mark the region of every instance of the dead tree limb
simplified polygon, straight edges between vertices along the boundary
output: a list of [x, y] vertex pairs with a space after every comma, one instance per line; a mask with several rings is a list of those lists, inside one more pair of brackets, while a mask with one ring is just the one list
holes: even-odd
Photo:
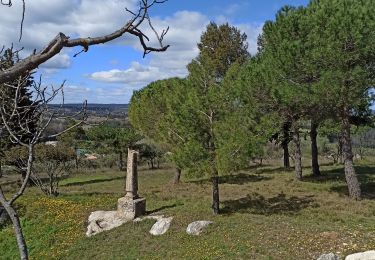
[[[132, 18], [122, 27], [115, 31], [109, 34], [92, 38], [91, 37], [71, 39], [62, 32], [58, 33], [54, 39], [52, 40], [39, 52], [34, 53], [27, 57], [21, 60], [12, 67], [2, 71], [0, 71], [0, 84], [12, 81], [24, 73], [30, 72], [36, 69], [40, 65], [47, 61], [58, 54], [65, 48], [70, 48], [80, 46], [82, 47], [84, 52], [87, 52], [90, 46], [109, 42], [122, 36], [127, 33], [137, 37], [143, 49], [145, 55], [151, 52], [162, 52], [168, 49], [169, 45], [164, 46], [163, 41], [164, 37], [168, 30], [163, 30], [160, 36], [153, 27], [149, 15], [149, 10], [153, 5], [166, 2], [166, 0], [162, 1], [152, 0], [141, 0], [138, 11], [137, 12], [133, 12], [127, 9], [128, 13], [132, 14]], [[150, 25], [155, 34], [160, 46], [156, 47], [149, 46], [147, 43], [150, 39], [139, 29], [140, 25], [146, 20]], [[7, 4], [11, 7], [11, 1], [6, 2], [2, 1], [3, 5]]]

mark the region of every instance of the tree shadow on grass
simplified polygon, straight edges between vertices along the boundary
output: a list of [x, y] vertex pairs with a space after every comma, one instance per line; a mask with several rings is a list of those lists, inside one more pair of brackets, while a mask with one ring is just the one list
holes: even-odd
[[294, 196], [287, 198], [285, 194], [278, 194], [277, 196], [270, 198], [265, 198], [261, 195], [257, 193], [253, 193], [252, 195], [249, 194], [245, 197], [239, 199], [233, 200], [229, 200], [222, 202], [223, 206], [222, 211], [224, 214], [243, 213], [247, 213], [264, 215], [283, 214], [294, 214], [300, 211], [305, 208], [310, 207], [320, 207], [313, 198], [313, 195], [309, 196], [298, 197]]
[[[361, 186], [361, 190], [362, 198], [366, 199], [375, 200], [375, 182], [370, 182], [366, 183], [362, 183]], [[330, 188], [330, 191], [339, 193], [339, 195], [344, 196], [349, 196], [348, 188], [347, 185], [335, 185]]]
[[98, 183], [114, 181], [114, 180], [118, 180], [122, 179], [125, 180], [125, 177], [123, 176], [119, 176], [121, 177], [106, 178], [89, 180], [81, 181], [72, 182], [60, 185], [61, 186], [82, 186], [82, 185]]
[[149, 211], [146, 211], [147, 216], [148, 215], [159, 212], [165, 209], [175, 208], [174, 207], [185, 205], [182, 203], [173, 203], [175, 204], [167, 205], [163, 206]]
[[[337, 182], [345, 182], [345, 177], [344, 168], [342, 165], [342, 167], [334, 169], [328, 170], [323, 170], [321, 176], [316, 176], [310, 175], [304, 176], [303, 181], [316, 183]], [[370, 183], [375, 180], [375, 167], [373, 166], [355, 166], [355, 169], [359, 179], [360, 183], [365, 184]]]
[[[226, 183], [227, 184], [232, 184], [243, 185], [243, 184], [255, 182], [272, 179], [272, 177], [267, 177], [253, 174], [249, 174], [241, 173], [240, 174], [236, 174], [223, 176], [219, 176], [219, 183], [222, 184]], [[211, 183], [211, 178], [207, 179], [188, 181], [191, 183], [198, 184], [202, 184]]]
[[256, 170], [256, 173], [261, 174], [273, 174], [283, 172], [290, 172], [294, 170], [295, 169], [291, 167], [287, 168], [281, 167], [277, 167], [275, 168], [260, 168]]

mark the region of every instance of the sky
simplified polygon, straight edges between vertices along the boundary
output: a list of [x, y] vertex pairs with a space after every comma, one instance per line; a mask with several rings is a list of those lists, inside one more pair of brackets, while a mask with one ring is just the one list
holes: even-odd
[[[221, 24], [226, 22], [237, 27], [248, 36], [249, 52], [254, 55], [257, 50], [256, 42], [265, 21], [274, 19], [277, 11], [285, 5], [299, 6], [308, 4], [308, 0], [169, 0], [164, 3], [153, 7], [149, 12], [155, 28], [160, 31], [169, 26], [169, 31], [163, 43], [172, 45], [166, 52], [148, 54], [144, 59], [142, 50], [138, 40], [128, 35], [104, 45], [90, 47], [89, 51], [73, 57], [75, 53], [79, 52], [81, 48], [65, 49], [56, 57], [40, 66], [37, 73], [42, 75], [42, 84], [50, 86], [60, 86], [65, 80], [64, 91], [65, 103], [80, 103], [86, 100], [90, 103], [117, 104], [127, 104], [132, 96], [133, 91], [146, 86], [153, 81], [173, 77], [185, 77], [187, 73], [186, 65], [198, 55], [197, 44], [208, 23], [212, 21]], [[26, 0], [26, 9], [22, 41], [18, 42], [22, 9], [19, 0], [13, 0], [13, 7], [0, 6], [0, 46], [11, 46], [12, 42], [16, 48], [24, 47], [21, 56], [26, 56], [34, 50], [41, 50], [59, 31], [71, 37], [92, 37], [107, 34], [119, 28], [130, 18], [130, 14], [125, 11], [125, 7], [131, 10], [137, 10], [137, 0], [30, 0]], [[148, 36], [154, 35], [149, 28], [142, 27]], [[151, 38], [149, 45], [157, 46], [156, 39]]]

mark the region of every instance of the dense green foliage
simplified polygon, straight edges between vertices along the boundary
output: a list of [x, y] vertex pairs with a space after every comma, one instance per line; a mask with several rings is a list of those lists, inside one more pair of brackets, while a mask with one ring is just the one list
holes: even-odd
[[189, 73], [186, 79], [169, 79], [155, 82], [143, 89], [134, 93], [130, 107], [130, 120], [137, 130], [156, 142], [167, 144], [176, 164], [191, 174], [214, 176], [229, 173], [248, 166], [251, 159], [263, 156], [266, 145], [270, 140], [275, 140], [281, 144], [289, 157], [288, 144], [293, 139], [293, 157], [297, 179], [302, 179], [302, 157], [301, 136], [311, 135], [312, 171], [317, 177], [320, 173], [318, 159], [318, 128], [327, 120], [336, 124], [339, 143], [337, 160], [342, 154], [350, 197], [360, 199], [360, 190], [353, 164], [353, 157], [350, 124], [374, 123], [370, 120], [371, 89], [375, 80], [374, 61], [374, 6], [370, 1], [322, 0], [312, 2], [306, 7], [297, 7], [285, 6], [276, 15], [276, 20], [266, 22], [259, 40], [259, 53], [251, 59], [247, 52], [246, 35], [242, 34], [238, 29], [227, 24], [221, 25], [209, 24], [198, 45], [200, 53], [187, 67]]
[[[133, 125], [150, 138], [165, 142], [171, 145], [172, 158], [179, 167], [185, 169], [189, 173], [211, 176], [215, 179], [218, 175], [234, 171], [247, 160], [258, 147], [252, 138], [246, 138], [254, 127], [253, 119], [242, 117], [238, 111], [242, 109], [238, 104], [236, 93], [228, 95], [236, 82], [236, 77], [240, 72], [240, 66], [250, 58], [247, 51], [246, 36], [236, 28], [226, 24], [219, 26], [211, 22], [201, 37], [201, 41], [198, 45], [200, 52], [197, 58], [192, 61], [188, 66], [189, 75], [186, 80], [171, 79], [153, 83], [143, 90], [134, 94], [130, 107], [129, 118]], [[213, 185], [214, 191], [214, 212], [218, 213], [218, 187], [216, 181]], [[243, 127], [239, 128], [235, 126], [241, 121]], [[233, 127], [236, 127], [237, 134], [233, 136]], [[233, 113], [229, 112], [230, 108]]]

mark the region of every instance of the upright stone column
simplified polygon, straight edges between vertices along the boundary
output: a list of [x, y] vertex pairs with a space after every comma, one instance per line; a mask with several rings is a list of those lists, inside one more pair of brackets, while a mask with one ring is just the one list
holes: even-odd
[[138, 177], [137, 166], [138, 152], [134, 150], [128, 149], [127, 172], [126, 178], [125, 193], [125, 197], [120, 198], [118, 201], [118, 212], [123, 215], [127, 218], [133, 219], [137, 217], [145, 214], [146, 208], [146, 199], [139, 197], [138, 192]]
[[126, 194], [125, 197], [133, 199], [137, 199], [139, 197], [138, 194], [138, 174], [137, 170], [138, 152], [133, 150], [128, 149], [127, 169], [126, 182], [125, 190]]

